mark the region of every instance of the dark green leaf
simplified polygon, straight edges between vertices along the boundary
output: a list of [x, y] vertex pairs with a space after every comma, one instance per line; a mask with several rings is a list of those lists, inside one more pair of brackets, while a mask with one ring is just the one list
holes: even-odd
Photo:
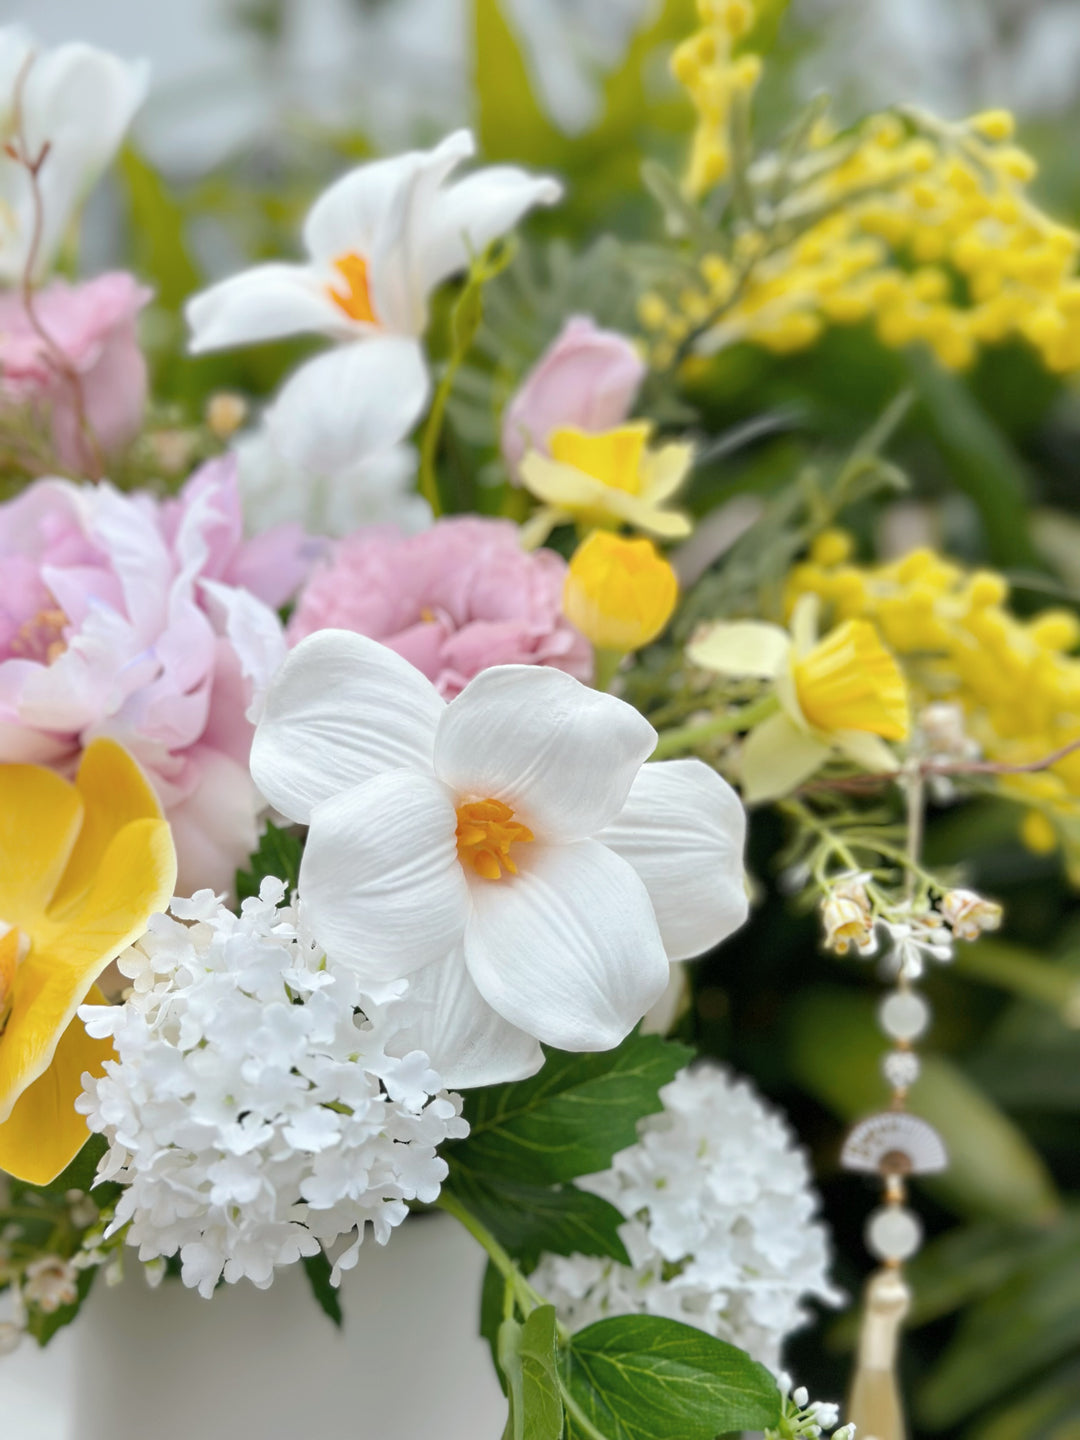
[[617, 1230], [625, 1218], [608, 1201], [570, 1185], [551, 1187], [518, 1184], [493, 1177], [478, 1178], [466, 1170], [452, 1167], [448, 1184], [468, 1208], [526, 1271], [533, 1269], [543, 1252], [610, 1257], [627, 1265], [630, 1261]]
[[710, 1440], [725, 1432], [761, 1428], [779, 1423], [782, 1399], [770, 1371], [738, 1349], [681, 1323], [652, 1316], [624, 1316], [601, 1321], [573, 1335], [569, 1350], [569, 1388], [574, 1401], [594, 1427], [610, 1440]]
[[336, 1327], [340, 1329], [343, 1325], [344, 1319], [339, 1292], [331, 1283], [332, 1266], [324, 1251], [320, 1250], [315, 1255], [302, 1257], [304, 1269], [310, 1285], [313, 1296], [323, 1311]]
[[303, 847], [300, 838], [292, 831], [280, 828], [269, 822], [261, 837], [258, 847], [249, 858], [248, 869], [236, 871], [236, 889], [239, 900], [258, 895], [261, 879], [271, 876], [284, 880], [292, 890], [297, 884]]
[[563, 1408], [559, 1385], [556, 1329], [557, 1321], [554, 1306], [537, 1307], [526, 1319], [520, 1336], [520, 1352], [522, 1369], [523, 1427], [523, 1440], [560, 1440], [563, 1428]]
[[636, 1142], [638, 1120], [660, 1109], [658, 1090], [692, 1059], [692, 1051], [654, 1036], [631, 1036], [614, 1050], [598, 1054], [574, 1055], [548, 1050], [545, 1067], [533, 1078], [513, 1084], [476, 1090], [467, 1097], [464, 1114], [472, 1127], [469, 1138], [444, 1151], [451, 1164], [483, 1177], [505, 1177], [517, 1184], [557, 1185], [606, 1168], [615, 1152]]

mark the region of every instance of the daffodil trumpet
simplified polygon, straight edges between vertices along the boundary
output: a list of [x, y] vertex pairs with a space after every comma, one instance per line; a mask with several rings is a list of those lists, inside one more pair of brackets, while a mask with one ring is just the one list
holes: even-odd
[[721, 622], [705, 628], [687, 647], [687, 658], [696, 665], [719, 674], [772, 682], [761, 711], [754, 714], [735, 712], [737, 720], [730, 728], [749, 730], [741, 748], [740, 764], [743, 798], [750, 803], [771, 800], [790, 793], [833, 756], [845, 757], [863, 771], [888, 772], [897, 769], [897, 758], [887, 742], [905, 740], [909, 732], [909, 699], [904, 673], [870, 621], [849, 620], [817, 639], [817, 600], [806, 596], [794, 609], [791, 631], [760, 621]]
[[95, 983], [112, 960], [144, 933], [150, 915], [166, 907], [175, 885], [176, 861], [171, 834], [155, 795], [133, 759], [114, 741], [100, 737], [87, 746], [73, 784], [43, 766], [0, 765], [0, 1154], [0, 1168], [23, 1181], [46, 1185], [62, 1172], [89, 1137], [85, 1121], [75, 1110], [84, 1072], [101, 1075], [112, 1044], [90, 1038], [76, 1012], [83, 1002], [104, 1003]]

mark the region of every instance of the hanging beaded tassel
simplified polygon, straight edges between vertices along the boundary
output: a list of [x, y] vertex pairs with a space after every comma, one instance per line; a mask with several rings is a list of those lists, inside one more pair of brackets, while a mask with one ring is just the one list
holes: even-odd
[[903, 1265], [920, 1248], [923, 1230], [917, 1217], [906, 1205], [908, 1176], [943, 1171], [948, 1161], [942, 1140], [930, 1124], [906, 1111], [907, 1094], [921, 1070], [911, 1045], [925, 1032], [931, 1015], [925, 999], [913, 990], [908, 967], [900, 963], [896, 988], [882, 1002], [878, 1018], [894, 1046], [883, 1059], [883, 1072], [892, 1090], [891, 1109], [862, 1120], [849, 1134], [840, 1159], [845, 1169], [879, 1175], [884, 1186], [883, 1204], [869, 1218], [866, 1233], [867, 1248], [884, 1264], [867, 1282], [856, 1366], [846, 1418], [854, 1423], [859, 1440], [905, 1440], [906, 1430], [897, 1377], [899, 1331], [910, 1305], [911, 1295], [904, 1278]]

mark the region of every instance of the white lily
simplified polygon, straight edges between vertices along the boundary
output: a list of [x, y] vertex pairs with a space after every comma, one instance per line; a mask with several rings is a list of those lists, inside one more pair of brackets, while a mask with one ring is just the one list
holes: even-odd
[[772, 682], [778, 709], [752, 728], [741, 747], [740, 774], [744, 799], [753, 804], [788, 794], [838, 752], [864, 771], [891, 771], [897, 767], [896, 755], [885, 741], [906, 739], [909, 727], [907, 687], [901, 670], [869, 621], [849, 620], [818, 640], [816, 596], [805, 596], [796, 604], [790, 633], [781, 627], [760, 621], [719, 622], [703, 628], [685, 650], [691, 663], [726, 676], [756, 678]]
[[130, 63], [109, 52], [78, 42], [40, 50], [21, 26], [0, 27], [0, 142], [34, 160], [48, 147], [37, 177], [41, 206], [39, 231], [32, 183], [26, 167], [6, 149], [0, 149], [0, 283], [14, 285], [23, 278], [35, 244], [33, 280], [49, 271], [76, 210], [114, 156], [147, 90], [150, 69], [145, 61]]
[[387, 648], [359, 635], [327, 629], [294, 648], [271, 686], [251, 754], [252, 775], [268, 801], [289, 818], [310, 826], [298, 884], [303, 911], [314, 937], [335, 962], [351, 966], [375, 993], [407, 978], [408, 1032], [396, 1042], [426, 1051], [448, 1085], [465, 1086], [524, 1077], [543, 1063], [538, 1041], [569, 1050], [603, 1050], [617, 1045], [665, 990], [671, 962], [710, 949], [743, 922], [747, 907], [741, 867], [745, 817], [733, 791], [708, 766], [693, 760], [644, 765], [657, 740], [652, 726], [632, 707], [550, 668], [507, 666], [484, 670], [448, 705], [422, 674]]
[[416, 451], [405, 441], [428, 399], [427, 371], [417, 345], [394, 336], [377, 346], [353, 344], [320, 356], [301, 367], [284, 385], [258, 431], [241, 439], [235, 446], [245, 513], [257, 531], [285, 522], [300, 522], [312, 534], [341, 537], [366, 524], [391, 523], [410, 534], [431, 523], [430, 505], [411, 489], [416, 470]]
[[361, 165], [339, 179], [319, 197], [307, 216], [302, 232], [309, 259], [300, 264], [268, 263], [246, 270], [195, 296], [187, 305], [192, 351], [197, 352], [307, 332], [321, 333], [339, 341], [365, 340], [388, 335], [419, 337], [426, 330], [429, 295], [440, 283], [468, 266], [471, 256], [482, 252], [494, 239], [511, 229], [532, 206], [557, 202], [562, 188], [552, 178], [532, 176], [513, 166], [487, 167], [449, 185], [450, 174], [476, 150], [472, 135], [463, 129], [450, 135], [431, 151], [415, 151]]

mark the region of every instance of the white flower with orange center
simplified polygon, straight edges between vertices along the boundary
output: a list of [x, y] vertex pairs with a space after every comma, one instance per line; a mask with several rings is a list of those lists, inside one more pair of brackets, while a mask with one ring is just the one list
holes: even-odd
[[472, 135], [464, 130], [451, 134], [431, 151], [415, 151], [361, 165], [339, 179], [319, 197], [307, 215], [302, 234], [308, 258], [304, 263], [266, 263], [241, 272], [193, 297], [186, 308], [194, 353], [308, 332], [320, 333], [339, 341], [366, 341], [391, 336], [419, 338], [427, 327], [429, 295], [441, 282], [461, 271], [497, 237], [509, 231], [532, 206], [558, 201], [562, 190], [557, 181], [510, 166], [489, 166], [449, 184], [451, 173], [476, 150]]
[[448, 705], [420, 672], [387, 648], [356, 634], [326, 629], [304, 640], [290, 653], [270, 689], [252, 749], [252, 773], [269, 803], [310, 828], [298, 882], [302, 911], [312, 935], [334, 963], [350, 966], [376, 996], [408, 987], [395, 1012], [409, 1021], [393, 1043], [425, 1050], [447, 1084], [455, 1087], [522, 1078], [543, 1064], [538, 1041], [568, 1050], [593, 1051], [617, 1046], [665, 989], [671, 961], [701, 955], [738, 927], [746, 916], [742, 860], [745, 819], [736, 796], [716, 773], [695, 759], [644, 765], [656, 742], [655, 730], [635, 709], [554, 669], [503, 665], [483, 671]]

